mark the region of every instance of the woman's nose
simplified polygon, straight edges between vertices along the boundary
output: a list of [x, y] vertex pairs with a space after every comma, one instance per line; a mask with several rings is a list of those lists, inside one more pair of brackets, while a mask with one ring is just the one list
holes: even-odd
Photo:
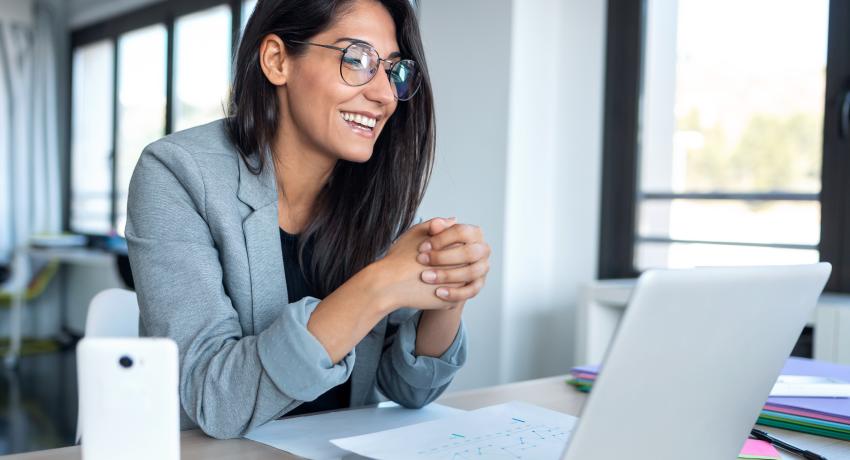
[[383, 66], [380, 66], [375, 76], [366, 86], [364, 94], [368, 99], [381, 103], [383, 105], [389, 104], [395, 101], [395, 94], [392, 88], [388, 72], [384, 68]]

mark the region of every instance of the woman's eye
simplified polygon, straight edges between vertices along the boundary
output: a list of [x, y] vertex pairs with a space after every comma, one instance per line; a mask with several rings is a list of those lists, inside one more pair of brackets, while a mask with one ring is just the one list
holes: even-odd
[[370, 58], [367, 54], [355, 55], [348, 55], [348, 54], [343, 57], [343, 62], [351, 68], [360, 69], [365, 69], [370, 67]]
[[411, 76], [412, 72], [410, 69], [403, 65], [399, 65], [393, 70], [392, 75], [393, 79], [398, 82], [402, 82], [406, 80]]
[[362, 60], [355, 58], [346, 56], [343, 60], [346, 65], [353, 67], [361, 67]]

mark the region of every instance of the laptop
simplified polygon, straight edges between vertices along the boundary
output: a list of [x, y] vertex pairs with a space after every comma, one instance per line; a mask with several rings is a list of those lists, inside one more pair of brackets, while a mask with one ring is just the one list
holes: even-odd
[[562, 460], [669, 459], [720, 460], [736, 458], [798, 337], [810, 318], [831, 271], [828, 262], [810, 265], [646, 271], [640, 278], [576, 427], [562, 455]]

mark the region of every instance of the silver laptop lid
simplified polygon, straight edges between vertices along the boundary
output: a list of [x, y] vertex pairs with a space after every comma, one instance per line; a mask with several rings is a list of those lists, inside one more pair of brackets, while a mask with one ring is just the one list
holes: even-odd
[[736, 458], [792, 348], [813, 311], [831, 270], [827, 262], [812, 265], [647, 271], [639, 280], [582, 414], [563, 456], [563, 460], [666, 459], [717, 460]]

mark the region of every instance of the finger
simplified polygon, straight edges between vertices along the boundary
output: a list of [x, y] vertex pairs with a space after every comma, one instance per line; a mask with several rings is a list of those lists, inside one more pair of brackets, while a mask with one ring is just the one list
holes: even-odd
[[476, 227], [466, 224], [456, 224], [446, 228], [438, 234], [434, 234], [420, 246], [420, 252], [426, 252], [432, 249], [443, 249], [453, 244], [462, 243], [460, 244], [476, 242]]
[[424, 237], [428, 237], [428, 230], [431, 223], [432, 220], [425, 221], [411, 225], [398, 239], [400, 239], [405, 236], [412, 235], [419, 233]]
[[426, 221], [422, 221], [409, 227], [403, 236], [411, 236], [415, 235], [420, 238], [424, 238], [426, 242], [429, 236], [430, 228], [432, 224], [436, 221], [440, 220], [442, 218], [433, 218]]
[[435, 218], [429, 221], [429, 235], [436, 235], [456, 224], [456, 217], [451, 217], [449, 218]]
[[423, 229], [430, 231], [431, 226], [437, 224], [440, 220], [441, 222], [442, 218], [436, 217], [437, 218], [432, 218], [428, 220], [420, 222], [421, 223], [416, 224], [411, 227], [413, 229]]
[[456, 224], [435, 235], [433, 235], [427, 240], [420, 245], [420, 252], [426, 252], [432, 249], [440, 250], [456, 243], [463, 243], [465, 244], [483, 241], [483, 233], [479, 227], [467, 224]]
[[489, 271], [489, 260], [483, 259], [475, 263], [463, 266], [459, 268], [436, 270], [426, 270], [421, 275], [422, 281], [431, 284], [443, 285], [447, 283], [468, 283], [485, 276]]
[[485, 243], [471, 243], [441, 250], [435, 250], [418, 254], [417, 261], [423, 265], [438, 266], [468, 264], [474, 263], [490, 256], [490, 247]]
[[460, 302], [475, 297], [483, 287], [484, 283], [484, 278], [479, 278], [474, 281], [462, 287], [454, 288], [440, 286], [435, 292], [438, 298], [451, 302]]

